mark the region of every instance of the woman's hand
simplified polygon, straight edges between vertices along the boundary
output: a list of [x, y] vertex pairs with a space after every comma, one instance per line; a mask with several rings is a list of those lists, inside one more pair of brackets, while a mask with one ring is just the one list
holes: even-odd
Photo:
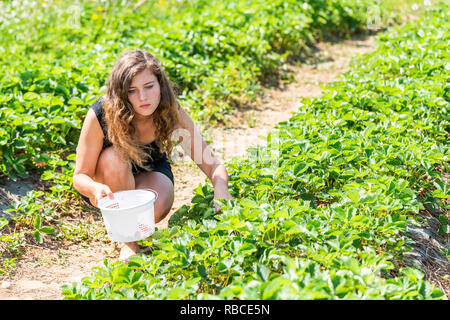
[[97, 207], [98, 207], [98, 201], [103, 198], [107, 196], [111, 199], [114, 199], [114, 197], [113, 193], [107, 185], [100, 183], [95, 182], [94, 187], [94, 198], [90, 200], [94, 202], [93, 205]]
[[[233, 198], [229, 192], [227, 187], [221, 187], [219, 186], [214, 188], [214, 199], [219, 199], [232, 200]], [[221, 210], [217, 203], [214, 200], [214, 205], [216, 209], [216, 212], [218, 212]]]

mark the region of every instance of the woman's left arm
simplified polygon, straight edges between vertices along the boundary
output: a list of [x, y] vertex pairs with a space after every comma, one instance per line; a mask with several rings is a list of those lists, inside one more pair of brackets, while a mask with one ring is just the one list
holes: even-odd
[[[183, 149], [192, 159], [210, 180], [214, 188], [214, 198], [230, 200], [232, 197], [228, 190], [228, 174], [224, 165], [215, 157], [206, 143], [190, 117], [181, 106], [179, 109], [182, 126], [175, 134], [176, 134]], [[216, 208], [219, 212], [220, 208], [215, 204]]]

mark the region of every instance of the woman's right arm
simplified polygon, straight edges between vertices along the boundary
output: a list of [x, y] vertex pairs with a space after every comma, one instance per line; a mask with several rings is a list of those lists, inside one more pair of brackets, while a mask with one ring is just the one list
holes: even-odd
[[73, 177], [73, 184], [75, 189], [85, 196], [89, 198], [94, 205], [97, 206], [98, 200], [103, 196], [113, 197], [112, 193], [108, 186], [94, 181], [96, 167], [103, 143], [104, 135], [93, 109], [89, 109], [82, 127], [78, 144], [76, 151], [76, 162]]

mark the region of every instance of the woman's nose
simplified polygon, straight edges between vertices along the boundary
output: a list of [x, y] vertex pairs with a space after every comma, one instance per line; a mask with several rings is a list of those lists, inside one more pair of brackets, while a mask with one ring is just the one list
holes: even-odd
[[139, 99], [143, 101], [144, 99], [145, 101], [147, 97], [146, 93], [146, 90], [144, 89], [140, 90], [139, 91]]

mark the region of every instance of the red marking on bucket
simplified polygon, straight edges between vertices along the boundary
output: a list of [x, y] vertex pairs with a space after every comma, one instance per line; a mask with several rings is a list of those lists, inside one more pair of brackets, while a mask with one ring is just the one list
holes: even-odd
[[139, 229], [141, 234], [146, 234], [150, 232], [151, 232], [152, 228], [149, 225], [140, 223], [138, 226]]

